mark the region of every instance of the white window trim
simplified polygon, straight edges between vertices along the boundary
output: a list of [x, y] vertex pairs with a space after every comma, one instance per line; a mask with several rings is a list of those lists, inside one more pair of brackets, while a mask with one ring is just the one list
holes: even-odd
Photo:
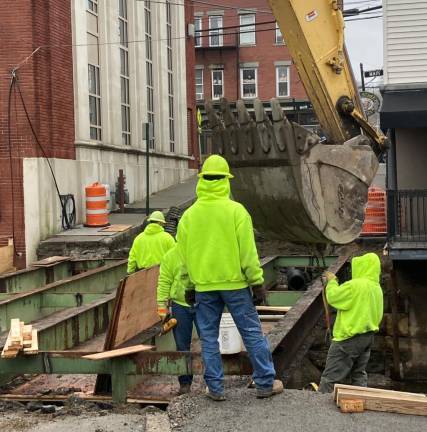
[[[204, 70], [200, 68], [196, 68], [195, 71], [196, 74], [199, 70], [201, 74], [201, 83], [199, 84], [196, 83], [196, 87], [197, 89], [197, 85], [201, 85], [202, 91], [201, 93], [197, 93], [197, 90], [196, 92], [196, 101], [204, 100]], [[201, 98], [197, 98], [199, 97], [197, 95], [201, 95]]]
[[[253, 18], [253, 38], [254, 38], [253, 42], [248, 42], [242, 43], [242, 35], [244, 36], [248, 36], [252, 33], [249, 33], [250, 27], [241, 27], [239, 28], [239, 45], [242, 46], [255, 46], [256, 44], [256, 14], [254, 13], [245, 13], [247, 14], [242, 14], [239, 16], [239, 20], [240, 26], [243, 26], [242, 19], [247, 16], [252, 16]], [[242, 31], [248, 33], [242, 33]]]
[[[278, 45], [286, 45], [285, 42], [283, 35], [284, 34], [282, 34], [277, 22], [276, 21], [275, 36], [275, 44]], [[282, 42], [278, 42], [278, 33], [280, 33], [282, 37]]]
[[[212, 69], [211, 74], [211, 90], [212, 100], [218, 100], [223, 97], [224, 97], [224, 70], [220, 69]], [[213, 76], [214, 72], [221, 72], [222, 78], [221, 82], [222, 88], [222, 92], [221, 96], [217, 97], [214, 97], [214, 83]]]
[[[202, 39], [202, 33], [203, 27], [202, 18], [201, 16], [197, 16], [195, 17], [194, 18], [194, 23], [195, 25], [196, 21], [200, 22], [200, 26], [199, 30], [196, 30], [196, 24], [195, 27], [195, 47], [201, 47], [203, 46]], [[196, 43], [197, 39], [199, 40], [199, 44]], [[198, 37], [197, 35], [198, 33]]]
[[[290, 66], [286, 65], [277, 65], [276, 68], [276, 74], [275, 72], [276, 78], [276, 97], [281, 98], [289, 98], [291, 94], [290, 81]], [[287, 68], [287, 89], [288, 91], [286, 96], [279, 96], [279, 75], [278, 77], [279, 68]]]
[[[214, 29], [212, 30], [211, 22], [213, 18], [219, 18], [221, 19], [221, 23], [220, 27], [223, 27], [223, 16], [219, 15], [211, 15], [213, 16], [209, 16], [209, 46], [212, 47], [222, 47], [223, 45], [223, 34], [222, 30], [218, 30]], [[219, 39], [219, 44], [217, 45], [212, 45], [211, 42], [211, 35], [218, 35]]]
[[[243, 67], [241, 68], [240, 69], [240, 90], [241, 98], [244, 99], [253, 99], [258, 97], [258, 68], [254, 67]], [[249, 69], [254, 70], [255, 72], [255, 95], [253, 96], [244, 96], [243, 87], [244, 83], [243, 82], [243, 71]]]

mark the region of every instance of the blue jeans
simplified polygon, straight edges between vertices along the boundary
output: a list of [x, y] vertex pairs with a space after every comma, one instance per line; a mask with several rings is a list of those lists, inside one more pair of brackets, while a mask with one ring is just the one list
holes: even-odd
[[[190, 351], [192, 338], [193, 324], [195, 324], [197, 332], [199, 333], [197, 324], [195, 311], [194, 308], [182, 306], [174, 302], [172, 304], [172, 316], [177, 319], [177, 325], [173, 328], [173, 332], [176, 345], [177, 351]], [[184, 375], [178, 377], [179, 383], [182, 384], [191, 384], [193, 379], [193, 375]]]
[[271, 389], [275, 376], [275, 371], [272, 357], [267, 340], [263, 335], [259, 318], [252, 300], [250, 288], [222, 291], [196, 292], [196, 302], [195, 306], [197, 321], [199, 326], [202, 345], [202, 354], [205, 370], [204, 377], [207, 385], [212, 393], [220, 394], [224, 393], [224, 375], [218, 339], [220, 320], [225, 305], [228, 309], [241, 335], [253, 367], [253, 378], [258, 389]]

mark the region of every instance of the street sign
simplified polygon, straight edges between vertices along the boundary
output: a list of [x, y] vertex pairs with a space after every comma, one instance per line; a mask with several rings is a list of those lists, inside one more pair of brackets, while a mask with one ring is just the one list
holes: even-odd
[[376, 77], [383, 76], [384, 74], [384, 73], [383, 69], [379, 69], [375, 70], [365, 71], [364, 74], [365, 78]]
[[202, 117], [199, 107], [197, 110], [196, 116], [198, 127], [198, 133], [201, 134], [202, 132], [202, 127], [201, 129], [202, 123]]

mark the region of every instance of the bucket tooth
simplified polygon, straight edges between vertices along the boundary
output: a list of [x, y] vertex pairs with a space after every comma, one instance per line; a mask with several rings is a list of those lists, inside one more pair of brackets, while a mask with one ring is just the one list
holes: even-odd
[[223, 142], [230, 150], [232, 154], [236, 155], [239, 150], [238, 135], [239, 124], [238, 124], [234, 115], [231, 111], [230, 106], [226, 98], [221, 98], [220, 105], [222, 114], [223, 124], [225, 125], [225, 129], [223, 132]]
[[255, 99], [254, 104], [255, 115], [258, 133], [260, 139], [261, 147], [264, 153], [269, 153], [272, 145], [275, 141], [275, 137], [273, 128], [272, 124], [265, 111], [262, 103], [259, 99]]
[[249, 154], [253, 154], [256, 146], [259, 142], [258, 134], [256, 124], [249, 113], [243, 101], [239, 99], [236, 103], [237, 114], [240, 127], [238, 131], [239, 141], [241, 149], [242, 148], [246, 147], [246, 149]]
[[212, 130], [214, 151], [221, 155], [224, 155], [225, 149], [224, 137], [224, 133], [225, 129], [223, 123], [216, 113], [211, 100], [205, 101], [205, 108], [208, 119], [209, 124]]

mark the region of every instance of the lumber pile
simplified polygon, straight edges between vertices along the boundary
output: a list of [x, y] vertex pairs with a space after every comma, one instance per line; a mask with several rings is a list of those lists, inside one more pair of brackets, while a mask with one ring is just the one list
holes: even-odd
[[15, 271], [14, 262], [14, 252], [13, 239], [8, 239], [8, 245], [0, 247], [0, 274]]
[[336, 384], [334, 388], [334, 399], [342, 412], [362, 412], [366, 410], [405, 414], [418, 415], [427, 415], [427, 396], [423, 394], [403, 392], [364, 387], [353, 386], [340, 384]]
[[37, 330], [32, 328], [32, 325], [26, 325], [18, 319], [12, 319], [9, 333], [0, 358], [15, 358], [19, 352], [23, 352], [25, 354], [38, 354], [38, 341]]

